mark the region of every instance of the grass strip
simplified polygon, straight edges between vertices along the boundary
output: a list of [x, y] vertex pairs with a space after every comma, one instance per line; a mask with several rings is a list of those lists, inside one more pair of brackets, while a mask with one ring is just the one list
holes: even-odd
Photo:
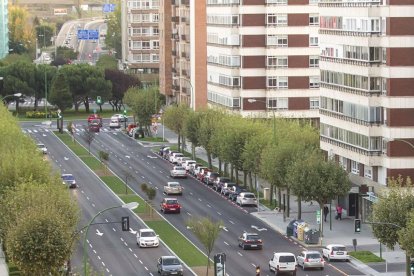
[[72, 141], [72, 137], [66, 133], [64, 133], [54, 132], [57, 137], [61, 139], [61, 141], [65, 143], [77, 156], [84, 156], [89, 155], [89, 152], [77, 142], [76, 141], [74, 142]]
[[96, 170], [103, 169], [103, 167], [100, 161], [95, 158], [95, 157], [91, 155], [92, 156], [80, 156], [80, 159], [87, 164], [88, 167], [95, 171]]
[[100, 177], [105, 184], [116, 194], [134, 194], [134, 192], [127, 186], [126, 186], [124, 182], [120, 180], [117, 176], [112, 176], [114, 175], [110, 176], [102, 176]]
[[145, 213], [147, 208], [146, 205], [147, 204], [143, 199], [138, 196], [134, 194], [118, 194], [118, 195], [122, 200], [125, 203], [135, 202], [139, 203], [139, 206], [135, 209], [133, 210], [137, 215]]
[[155, 221], [149, 220], [144, 222], [157, 233], [160, 237], [185, 263], [191, 267], [202, 266], [206, 265], [207, 258], [199, 251], [195, 249], [193, 244], [192, 244], [186, 239], [178, 231], [165, 221]]
[[364, 263], [380, 262], [384, 262], [384, 259], [381, 258], [369, 251], [355, 251], [353, 252], [348, 252], [349, 254], [350, 255], [355, 258]]

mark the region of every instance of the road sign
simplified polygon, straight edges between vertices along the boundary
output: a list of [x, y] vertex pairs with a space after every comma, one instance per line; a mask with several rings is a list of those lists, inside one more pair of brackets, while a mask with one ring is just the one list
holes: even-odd
[[214, 275], [217, 276], [222, 276], [226, 275], [225, 270], [226, 254], [224, 253], [219, 253], [215, 255], [214, 256]]
[[321, 212], [322, 211], [318, 210], [316, 212], [316, 220], [317, 224], [320, 224], [321, 222]]
[[98, 40], [99, 38], [99, 31], [97, 30], [88, 30], [88, 39], [91, 40]]
[[124, 216], [126, 217], [122, 217], [122, 231], [129, 231], [129, 216]]
[[88, 30], [79, 29], [77, 34], [78, 40], [87, 40], [88, 38]]
[[114, 4], [104, 4], [103, 7], [103, 12], [106, 13], [110, 12], [114, 12], [115, 8], [116, 5]]

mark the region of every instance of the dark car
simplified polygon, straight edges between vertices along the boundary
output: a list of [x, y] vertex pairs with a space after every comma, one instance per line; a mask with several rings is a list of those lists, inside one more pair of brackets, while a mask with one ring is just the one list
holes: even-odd
[[246, 192], [247, 190], [244, 188], [240, 186], [233, 186], [235, 187], [231, 187], [229, 194], [229, 196], [228, 196], [230, 200], [235, 201], [236, 201], [238, 195], [242, 192]]
[[101, 121], [98, 119], [92, 119], [88, 126], [89, 127], [89, 131], [94, 132], [99, 132], [101, 127]]
[[179, 261], [177, 257], [173, 256], [163, 256], [158, 259], [157, 266], [158, 275], [159, 274], [163, 276], [166, 275], [183, 275], [183, 268], [180, 261]]
[[208, 172], [206, 176], [204, 177], [204, 181], [202, 181], [208, 185], [213, 185], [214, 181], [220, 176], [220, 174], [216, 172]]
[[223, 194], [225, 196], [229, 196], [230, 193], [232, 188], [233, 187], [237, 186], [237, 184], [233, 182], [227, 182], [222, 186], [221, 190], [221, 194]]
[[414, 275], [414, 260], [412, 260], [410, 266], [412, 275]]
[[75, 179], [73, 175], [71, 174], [62, 174], [61, 177], [63, 181], [63, 184], [67, 185], [70, 188], [77, 188], [77, 184]]
[[217, 191], [217, 192], [221, 192], [221, 188], [223, 187], [226, 182], [231, 182], [231, 180], [229, 178], [225, 177], [217, 177], [216, 180], [213, 185], [213, 189]]
[[255, 233], [243, 233], [238, 239], [238, 246], [245, 250], [246, 249], [262, 249], [263, 245], [263, 242], [259, 235]]

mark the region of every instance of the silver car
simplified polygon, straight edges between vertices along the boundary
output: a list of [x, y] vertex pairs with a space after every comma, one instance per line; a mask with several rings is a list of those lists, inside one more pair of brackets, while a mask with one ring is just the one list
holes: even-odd
[[324, 268], [324, 260], [320, 252], [318, 251], [302, 251], [297, 257], [297, 262], [298, 266], [301, 266], [304, 270], [308, 268], [319, 268], [323, 270]]
[[254, 194], [250, 192], [242, 192], [237, 196], [236, 203], [237, 204], [241, 206], [248, 205], [253, 205], [257, 207], [257, 200]]
[[187, 178], [187, 173], [184, 167], [180, 166], [174, 166], [172, 170], [170, 171], [170, 175], [173, 179], [174, 178], [178, 177]]
[[177, 194], [182, 195], [183, 191], [183, 187], [181, 186], [179, 182], [167, 182], [167, 185], [164, 186], [164, 193], [168, 195], [173, 194]]
[[168, 275], [183, 275], [183, 268], [180, 262], [177, 257], [173, 256], [163, 256], [158, 259], [157, 266], [158, 274], [163, 275], [161, 276]]

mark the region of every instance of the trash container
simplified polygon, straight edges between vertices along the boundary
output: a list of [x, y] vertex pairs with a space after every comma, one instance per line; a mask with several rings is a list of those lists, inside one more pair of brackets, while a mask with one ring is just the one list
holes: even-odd
[[306, 229], [309, 229], [308, 226], [309, 225], [305, 222], [300, 224], [296, 227], [298, 228], [297, 232], [297, 236], [298, 240], [303, 241], [304, 239], [304, 231], [305, 233]]
[[287, 227], [286, 231], [286, 235], [289, 236], [293, 236], [293, 231], [294, 227], [293, 225], [296, 220], [295, 218], [294, 220], [290, 221]]
[[296, 220], [293, 224], [293, 235], [296, 239], [297, 237], [297, 226], [305, 221], [301, 220]]
[[320, 234], [318, 230], [316, 229], [308, 229], [304, 234], [304, 240], [306, 244], [318, 244], [319, 242]]

